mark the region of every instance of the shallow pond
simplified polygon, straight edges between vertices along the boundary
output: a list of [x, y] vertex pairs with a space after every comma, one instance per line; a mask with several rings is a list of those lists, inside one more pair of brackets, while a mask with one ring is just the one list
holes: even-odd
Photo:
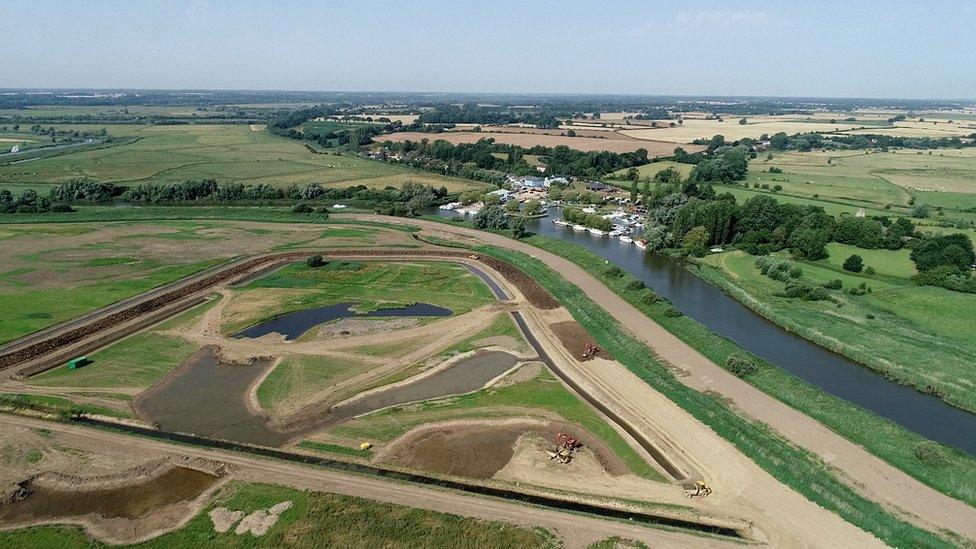
[[420, 303], [398, 308], [381, 308], [365, 313], [357, 313], [351, 309], [357, 303], [341, 303], [332, 305], [297, 311], [280, 315], [236, 333], [233, 337], [257, 338], [270, 333], [278, 333], [283, 335], [286, 341], [296, 339], [309, 330], [321, 324], [342, 318], [353, 317], [361, 318], [384, 317], [443, 317], [450, 316], [454, 313], [449, 309], [425, 303]]

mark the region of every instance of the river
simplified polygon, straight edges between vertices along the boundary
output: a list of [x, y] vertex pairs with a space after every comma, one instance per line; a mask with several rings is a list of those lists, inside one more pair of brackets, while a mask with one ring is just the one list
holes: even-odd
[[[958, 448], [976, 456], [976, 415], [952, 406], [938, 398], [892, 382], [872, 370], [789, 332], [758, 315], [717, 288], [694, 275], [681, 261], [646, 252], [629, 243], [605, 236], [598, 236], [554, 225], [551, 220], [561, 218], [561, 209], [550, 208], [550, 217], [528, 220], [526, 224], [529, 231], [579, 244], [617, 265], [645, 283], [659, 295], [669, 300], [678, 310], [754, 354], [835, 396], [869, 410], [929, 439]], [[438, 216], [455, 217], [455, 212], [438, 210]]]

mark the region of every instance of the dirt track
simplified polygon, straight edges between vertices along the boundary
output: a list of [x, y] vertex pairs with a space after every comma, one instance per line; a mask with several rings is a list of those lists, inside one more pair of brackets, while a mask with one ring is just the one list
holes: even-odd
[[75, 426], [19, 417], [0, 415], [0, 433], [9, 428], [47, 429], [57, 434], [60, 442], [79, 448], [123, 456], [139, 456], [147, 460], [164, 456], [200, 458], [225, 462], [235, 469], [234, 477], [241, 480], [285, 485], [297, 488], [337, 493], [480, 519], [501, 521], [522, 526], [546, 528], [559, 534], [569, 548], [585, 547], [593, 542], [613, 536], [639, 540], [655, 547], [741, 547], [733, 542], [687, 534], [653, 529], [637, 525], [527, 506], [492, 498], [484, 498], [448, 491], [366, 477], [253, 457], [236, 453], [190, 447]]
[[[594, 302], [598, 303], [637, 338], [653, 349], [661, 359], [691, 374], [677, 379], [697, 390], [709, 390], [729, 399], [745, 414], [767, 424], [788, 440], [822, 457], [846, 477], [849, 484], [868, 497], [906, 512], [905, 518], [930, 529], [948, 529], [976, 541], [976, 509], [927, 486], [878, 458], [809, 417], [762, 392], [713, 363], [694, 349], [657, 324], [571, 261], [528, 244], [490, 233], [425, 220], [405, 219], [401, 223], [419, 226], [433, 234], [458, 235], [522, 252], [541, 260], [567, 280], [581, 288]], [[633, 394], [633, 388], [650, 389], [628, 370], [616, 372], [616, 385], [623, 395]], [[651, 405], [646, 418], [656, 418], [655, 409], [674, 411], [675, 405], [651, 390], [658, 402], [657, 406]], [[341, 217], [368, 220], [386, 219], [380, 216], [365, 214], [346, 214]], [[727, 480], [737, 484], [747, 479], [730, 476]], [[740, 489], [744, 491], [757, 489], [744, 483]], [[716, 464], [715, 471], [723, 471], [721, 464]], [[712, 453], [707, 447], [701, 449], [704, 454]]]

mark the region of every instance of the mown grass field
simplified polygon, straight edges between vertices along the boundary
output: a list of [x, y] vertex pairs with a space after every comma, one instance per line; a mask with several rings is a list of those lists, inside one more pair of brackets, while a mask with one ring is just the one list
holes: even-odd
[[[145, 548], [277, 547], [456, 547], [460, 539], [469, 547], [549, 547], [557, 545], [554, 536], [545, 530], [521, 528], [502, 523], [485, 521], [336, 494], [313, 492], [272, 485], [232, 482], [219, 490], [213, 501], [197, 514], [185, 527], [135, 546]], [[87, 538], [81, 528], [72, 526], [40, 526], [0, 533], [0, 545], [7, 547], [42, 547], [79, 548], [108, 547], [104, 544]], [[213, 508], [220, 506], [247, 514], [260, 509], [265, 509], [284, 501], [292, 501], [293, 507], [281, 514], [278, 522], [263, 536], [255, 537], [250, 534], [217, 533], [207, 513]]]
[[135, 142], [93, 150], [71, 153], [0, 167], [0, 188], [31, 186], [42, 189], [72, 178], [86, 177], [123, 184], [178, 182], [211, 178], [223, 183], [236, 182], [254, 184], [263, 183], [279, 186], [316, 182], [328, 187], [344, 187], [361, 184], [371, 187], [399, 186], [408, 181], [447, 187], [451, 192], [484, 187], [482, 183], [438, 175], [348, 155], [338, 156], [331, 153], [314, 153], [300, 142], [270, 135], [262, 129], [255, 131], [247, 125], [53, 125], [60, 129], [98, 130], [105, 127], [111, 136], [138, 138]]
[[[971, 321], [976, 296], [932, 287], [918, 287], [910, 279], [914, 266], [905, 250], [893, 251], [867, 250], [834, 244], [830, 248], [831, 257], [817, 262], [793, 262], [804, 271], [800, 280], [817, 285], [836, 279], [841, 280], [845, 289], [865, 283], [873, 292], [860, 296], [848, 295], [840, 291], [831, 291], [832, 301], [806, 301], [779, 296], [785, 284], [762, 275], [754, 265], [755, 257], [739, 250], [707, 256], [700, 261], [705, 267], [699, 272], [705, 279], [718, 285], [761, 314], [796, 333], [868, 366], [899, 382], [933, 393], [958, 406], [976, 412], [976, 328]], [[840, 266], [851, 253], [859, 254], [878, 273], [871, 275], [846, 272]]]

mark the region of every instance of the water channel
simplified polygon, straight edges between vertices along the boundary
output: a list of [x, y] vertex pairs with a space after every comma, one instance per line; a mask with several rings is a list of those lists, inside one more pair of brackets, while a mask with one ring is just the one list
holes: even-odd
[[[627, 271], [674, 305], [681, 312], [706, 326], [712, 331], [736, 342], [740, 346], [833, 395], [869, 410], [929, 439], [959, 448], [976, 456], [976, 415], [949, 405], [940, 399], [890, 381], [880, 374], [791, 333], [766, 320], [720, 290], [694, 275], [682, 262], [664, 256], [648, 253], [634, 245], [608, 236], [598, 236], [553, 224], [552, 220], [561, 218], [561, 209], [551, 207], [548, 218], [529, 220], [526, 227], [531, 232], [572, 242], [583, 246]], [[438, 210], [438, 215], [450, 218], [455, 217], [455, 212]]]

